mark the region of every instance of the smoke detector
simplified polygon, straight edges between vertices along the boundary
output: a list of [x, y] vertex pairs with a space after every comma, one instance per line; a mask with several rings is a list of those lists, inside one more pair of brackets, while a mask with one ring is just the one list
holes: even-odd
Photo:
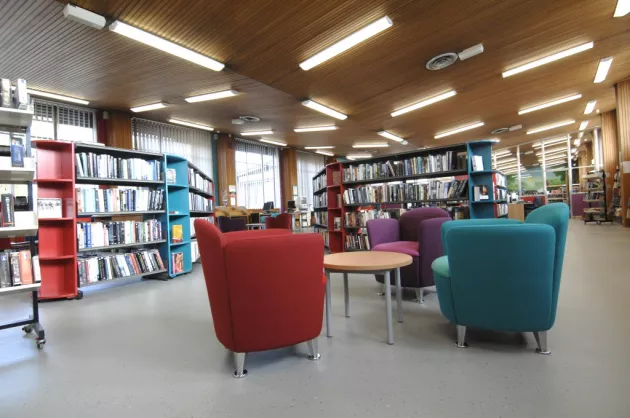
[[443, 69], [448, 67], [455, 63], [459, 56], [455, 53], [449, 52], [451, 53], [447, 53], [441, 54], [432, 58], [427, 62], [425, 66], [428, 70], [435, 71]]
[[502, 127], [504, 128], [499, 128], [492, 131], [491, 134], [494, 135], [498, 135], [509, 131], [509, 128]]

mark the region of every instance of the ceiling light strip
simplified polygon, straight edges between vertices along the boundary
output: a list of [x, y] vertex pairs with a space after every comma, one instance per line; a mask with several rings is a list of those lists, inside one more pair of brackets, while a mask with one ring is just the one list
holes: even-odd
[[389, 17], [384, 16], [338, 42], [325, 49], [299, 64], [302, 69], [306, 71], [338, 55], [362, 42], [375, 35], [392, 26], [392, 21]]
[[332, 156], [330, 157], [334, 156], [334, 153], [332, 152], [319, 150], [315, 152], [318, 154], [319, 154], [327, 156]]
[[507, 71], [503, 72], [503, 79], [513, 75], [538, 67], [561, 59], [578, 53], [593, 48], [594, 44], [593, 42], [589, 42], [584, 44], [556, 53], [514, 68]]
[[448, 131], [437, 134], [433, 138], [438, 139], [448, 136], [452, 135], [473, 129], [483, 126], [484, 126], [484, 122], [478, 122], [473, 124], [460, 127], [453, 130]]
[[332, 130], [336, 130], [339, 128], [338, 127], [334, 125], [330, 125], [331, 126], [306, 127], [302, 128], [296, 128], [293, 130], [297, 133], [310, 132], [329, 131]]
[[575, 120], [565, 120], [567, 121], [563, 121], [533, 129], [526, 132], [528, 134], [533, 134], [544, 131], [549, 130], [568, 125], [572, 124], [576, 122]]
[[237, 96], [239, 92], [232, 90], [224, 90], [226, 91], [221, 91], [205, 94], [194, 96], [188, 97], [184, 100], [191, 103], [214, 100], [223, 98]]
[[253, 136], [270, 135], [274, 133], [274, 131], [272, 130], [263, 130], [261, 131], [240, 132], [242, 136]]
[[529, 113], [546, 108], [554, 106], [571, 101], [576, 100], [581, 98], [583, 96], [580, 94], [575, 94], [570, 96], [569, 96], [538, 105], [526, 108], [518, 112], [519, 115], [521, 115]]
[[589, 121], [585, 121], [581, 122], [581, 123], [579, 127], [579, 131], [584, 131], [588, 125], [589, 123]]
[[356, 148], [382, 148], [387, 147], [390, 145], [386, 143], [367, 143], [365, 144], [355, 144], [351, 147]]
[[376, 133], [381, 136], [392, 140], [400, 143], [405, 141], [405, 139], [401, 137], [395, 135], [386, 131], [380, 131]]
[[369, 154], [350, 154], [352, 155], [347, 155], [346, 158], [351, 159], [363, 159], [370, 158], [373, 156]]
[[285, 147], [288, 145], [285, 143], [273, 140], [265, 139], [261, 139], [258, 141], [265, 143], [271, 144], [283, 147]]
[[617, 0], [617, 4], [613, 17], [622, 17], [630, 13], [630, 0]]
[[591, 114], [593, 111], [596, 105], [597, 101], [595, 100], [590, 100], [592, 101], [588, 101], [584, 111], [584, 114]]
[[157, 103], [156, 103], [134, 107], [130, 109], [131, 111], [136, 113], [153, 110], [164, 108], [168, 106], [169, 105], [163, 102], [159, 102]]
[[226, 66], [222, 63], [176, 44], [157, 36], [141, 30], [125, 23], [120, 21], [115, 21], [109, 26], [109, 30], [150, 46], [194, 63], [216, 71], [220, 71]]
[[398, 110], [390, 114], [393, 118], [403, 114], [419, 109], [454, 96], [456, 95], [456, 90], [452, 90], [447, 92], [431, 98], [425, 100], [411, 105]]
[[172, 123], [190, 127], [209, 131], [213, 131], [215, 129], [214, 128], [207, 125], [199, 124], [180, 120], [176, 119], [169, 119], [169, 122]]
[[606, 79], [611, 66], [612, 65], [613, 57], [607, 57], [600, 60], [598, 66], [594, 79], [593, 83], [602, 83]]
[[347, 119], [347, 115], [325, 106], [312, 100], [306, 100], [301, 103], [305, 106], [317, 111], [341, 120]]
[[316, 149], [314, 150], [321, 149], [331, 149], [335, 148], [335, 146], [327, 145], [325, 146], [305, 146], [304, 148], [308, 150], [309, 150]]
[[57, 94], [30, 89], [27, 89], [27, 93], [31, 95], [49, 98], [58, 100], [85, 105], [89, 105], [89, 101], [82, 99], [75, 98]]

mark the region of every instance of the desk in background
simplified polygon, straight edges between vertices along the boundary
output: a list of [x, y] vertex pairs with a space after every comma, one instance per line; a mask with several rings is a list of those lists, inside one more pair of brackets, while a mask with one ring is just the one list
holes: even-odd
[[525, 203], [511, 203], [513, 204], [508, 204], [508, 218], [510, 219], [514, 219], [519, 220], [524, 222], [525, 218]]

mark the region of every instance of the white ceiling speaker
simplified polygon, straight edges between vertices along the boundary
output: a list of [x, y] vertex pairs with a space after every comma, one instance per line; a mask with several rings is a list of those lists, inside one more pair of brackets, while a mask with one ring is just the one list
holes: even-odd
[[106, 24], [106, 19], [102, 16], [82, 8], [69, 4], [68, 4], [63, 8], [63, 13], [64, 17], [68, 19], [85, 25], [99, 30], [104, 28]]
[[443, 69], [448, 67], [452, 65], [456, 62], [458, 58], [463, 61], [470, 58], [480, 54], [484, 52], [483, 44], [478, 44], [473, 46], [462, 51], [458, 54], [452, 52], [441, 54], [432, 58], [427, 62], [425, 66], [428, 70], [435, 71]]

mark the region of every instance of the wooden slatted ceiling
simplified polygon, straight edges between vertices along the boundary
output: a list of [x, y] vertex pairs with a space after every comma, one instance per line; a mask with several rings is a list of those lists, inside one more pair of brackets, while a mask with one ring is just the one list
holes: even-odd
[[[390, 147], [389, 152], [425, 145], [445, 144], [486, 137], [495, 128], [523, 123], [524, 130], [500, 136], [505, 146], [576, 129], [578, 124], [535, 135], [524, 135], [526, 129], [570, 118], [582, 121], [585, 102], [596, 98], [601, 112], [615, 108], [613, 83], [630, 75], [630, 27], [627, 18], [612, 19], [616, 0], [531, 0], [527, 1], [385, 0], [254, 1], [114, 0], [77, 0], [76, 4], [114, 19], [119, 19], [227, 63], [231, 70], [216, 73], [106, 31], [97, 31], [64, 19], [61, 15], [62, 4], [47, 0], [28, 2], [9, 0], [0, 2], [5, 13], [0, 17], [0, 45], [7, 44], [9, 52], [0, 63], [0, 75], [25, 78], [35, 87], [89, 98], [95, 105], [122, 109], [161, 100], [171, 101], [177, 105], [148, 115], [157, 118], [173, 117], [210, 124], [224, 131], [241, 132], [230, 124], [231, 118], [245, 113], [263, 117], [260, 127], [274, 127], [277, 138], [294, 145], [335, 144], [343, 155], [356, 140], [383, 140], [374, 133], [383, 128], [410, 139], [410, 147]], [[299, 62], [384, 14], [392, 18], [395, 26], [363, 44], [307, 72], [298, 67]], [[500, 72], [537, 57], [592, 40], [596, 48], [552, 64], [503, 80]], [[487, 52], [441, 71], [431, 72], [423, 67], [428, 58], [443, 52], [457, 52], [482, 41]], [[457, 89], [458, 96], [394, 119], [388, 114], [399, 108], [448, 89]], [[184, 104], [182, 97], [230, 87], [247, 93], [243, 96], [214, 102]], [[334, 121], [299, 105], [298, 99], [310, 97], [350, 115], [348, 121]], [[518, 117], [518, 109], [575, 93], [583, 93], [583, 99]], [[439, 140], [432, 138], [437, 133], [478, 119], [487, 123], [483, 128]], [[295, 126], [334, 122], [344, 129], [340, 131], [297, 135], [291, 131]], [[606, 83], [593, 85], [592, 81], [599, 59], [609, 55], [616, 57]], [[600, 123], [595, 113], [591, 125]]]

